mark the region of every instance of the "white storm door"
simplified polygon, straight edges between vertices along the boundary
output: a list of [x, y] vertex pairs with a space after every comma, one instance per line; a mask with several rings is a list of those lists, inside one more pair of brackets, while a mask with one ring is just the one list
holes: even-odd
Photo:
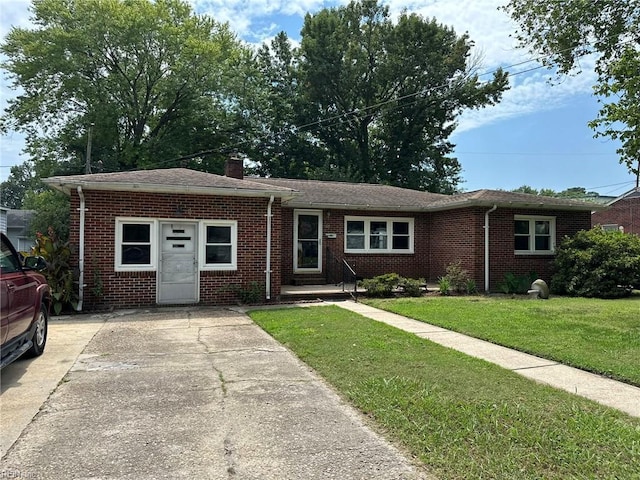
[[168, 223], [160, 224], [161, 238], [160, 258], [158, 274], [158, 289], [157, 302], [167, 304], [178, 304], [197, 303], [199, 298], [198, 291], [197, 238], [197, 224], [187, 223]]
[[317, 211], [301, 210], [294, 213], [294, 250], [293, 254], [294, 264], [294, 272], [322, 272], [322, 211]]

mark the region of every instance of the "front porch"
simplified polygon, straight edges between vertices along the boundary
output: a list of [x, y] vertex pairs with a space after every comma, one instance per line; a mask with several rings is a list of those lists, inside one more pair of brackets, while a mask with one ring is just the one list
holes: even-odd
[[281, 288], [280, 300], [283, 302], [288, 302], [316, 300], [345, 300], [355, 298], [364, 291], [360, 286], [356, 292], [354, 284], [317, 284], [315, 285], [282, 285]]

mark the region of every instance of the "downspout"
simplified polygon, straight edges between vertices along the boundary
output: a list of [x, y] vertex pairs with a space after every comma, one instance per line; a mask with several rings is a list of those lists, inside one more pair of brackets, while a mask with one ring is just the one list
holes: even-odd
[[489, 248], [490, 244], [489, 239], [489, 214], [493, 212], [497, 209], [497, 205], [495, 205], [485, 213], [484, 231], [485, 249], [484, 255], [485, 273], [485, 292], [489, 292], [490, 288], [490, 282], [489, 253]]
[[272, 223], [272, 205], [274, 201], [274, 197], [272, 194], [268, 204], [266, 218], [267, 216], [266, 257], [265, 284], [266, 292], [266, 300], [271, 300], [271, 245]]
[[80, 211], [79, 240], [79, 281], [78, 302], [76, 308], [78, 312], [82, 311], [84, 292], [84, 268], [85, 246], [85, 198], [81, 186], [77, 186], [77, 190], [80, 200], [79, 213]]

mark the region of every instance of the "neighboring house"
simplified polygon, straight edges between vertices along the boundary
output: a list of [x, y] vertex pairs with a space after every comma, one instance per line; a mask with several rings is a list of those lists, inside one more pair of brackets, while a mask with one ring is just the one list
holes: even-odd
[[6, 234], [7, 232], [7, 214], [9, 210], [8, 208], [0, 206], [0, 233], [2, 233]]
[[592, 215], [592, 225], [600, 225], [605, 229], [622, 231], [626, 233], [631, 233], [640, 235], [640, 188], [636, 187], [631, 190], [612, 200], [606, 204], [607, 210], [595, 211]]
[[7, 213], [7, 229], [6, 234], [16, 249], [21, 252], [29, 252], [34, 244], [34, 239], [29, 233], [30, 224], [35, 212], [34, 210], [28, 210], [10, 209]]
[[77, 246], [76, 262], [81, 273], [82, 297], [87, 306], [107, 305], [119, 308], [160, 304], [236, 304], [239, 290], [260, 289], [262, 300], [277, 301], [282, 284], [339, 282], [344, 260], [349, 263], [361, 278], [392, 272], [405, 276], [435, 281], [444, 274], [447, 265], [460, 260], [480, 289], [495, 290], [506, 274], [524, 275], [532, 272], [549, 281], [555, 247], [563, 237], [591, 227], [591, 211], [602, 207], [580, 201], [487, 190], [448, 196], [381, 185], [265, 178], [242, 178], [242, 162], [228, 162], [226, 177], [181, 168], [48, 178], [45, 182], [71, 196], [71, 243]]

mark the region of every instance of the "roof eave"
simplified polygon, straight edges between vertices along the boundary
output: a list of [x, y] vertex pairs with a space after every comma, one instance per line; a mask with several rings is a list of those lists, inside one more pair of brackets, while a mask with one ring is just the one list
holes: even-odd
[[581, 211], [599, 211], [607, 208], [602, 205], [591, 203], [586, 203], [583, 205], [551, 204], [543, 202], [525, 202], [503, 201], [473, 200], [465, 200], [457, 202], [453, 202], [442, 206], [432, 206], [427, 208], [428, 211], [440, 211], [464, 208], [481, 207], [491, 208], [495, 205], [500, 208], [525, 208], [543, 210], [558, 210]]
[[428, 208], [424, 206], [397, 206], [391, 205], [383, 206], [367, 204], [363, 205], [340, 203], [308, 202], [302, 202], [294, 200], [292, 201], [287, 201], [283, 205], [284, 207], [304, 209], [305, 208], [310, 209], [345, 210], [385, 211], [394, 212], [394, 211], [411, 212], [425, 212]]
[[79, 186], [86, 190], [139, 192], [150, 193], [165, 193], [188, 194], [215, 196], [256, 197], [268, 197], [272, 196], [280, 198], [284, 200], [290, 199], [296, 196], [297, 192], [277, 190], [268, 190], [246, 189], [222, 187], [211, 187], [172, 185], [137, 183], [116, 183], [81, 181], [76, 181], [70, 182], [60, 178], [53, 177], [42, 180], [48, 185], [59, 190], [68, 195]]

